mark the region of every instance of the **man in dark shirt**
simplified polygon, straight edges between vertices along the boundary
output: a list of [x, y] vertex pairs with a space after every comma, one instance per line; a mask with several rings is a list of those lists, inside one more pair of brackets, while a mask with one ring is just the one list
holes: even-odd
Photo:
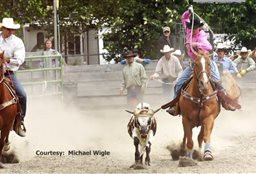
[[[158, 50], [162, 50], [165, 44], [166, 45], [167, 45], [171, 48], [173, 48], [173, 45], [172, 44], [170, 35], [171, 33], [170, 27], [166, 27], [168, 26], [164, 27], [163, 28], [163, 35], [159, 38], [158, 43]], [[157, 53], [159, 54], [157, 54], [159, 58], [162, 57], [160, 52]]]

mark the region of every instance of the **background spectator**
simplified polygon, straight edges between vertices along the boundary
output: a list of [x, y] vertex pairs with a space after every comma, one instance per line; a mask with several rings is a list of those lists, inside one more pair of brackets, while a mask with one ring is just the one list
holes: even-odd
[[162, 81], [162, 87], [164, 96], [166, 96], [166, 98], [170, 99], [170, 98], [174, 84], [175, 81], [182, 71], [182, 67], [178, 58], [175, 56], [171, 54], [174, 50], [175, 49], [171, 48], [167, 45], [163, 46], [165, 47], [159, 51], [165, 55], [161, 57], [157, 64], [154, 74], [150, 76], [150, 79], [155, 79], [160, 78]]
[[129, 107], [133, 108], [140, 102], [142, 102], [143, 98], [143, 94], [146, 88], [147, 76], [144, 68], [140, 63], [134, 62], [134, 59], [136, 55], [131, 51], [129, 51], [125, 53], [124, 56], [126, 59], [127, 63], [123, 69], [123, 82], [120, 91], [121, 96], [126, 88], [127, 92], [127, 103]]
[[254, 60], [250, 57], [248, 55], [248, 51], [246, 47], [242, 47], [241, 52], [240, 50], [240, 55], [236, 60], [235, 58], [234, 62], [236, 65], [239, 72], [240, 73], [236, 76], [240, 77], [246, 74], [247, 72], [252, 71], [255, 69], [255, 64]]
[[[158, 47], [157, 45], [158, 50], [159, 50], [163, 49], [164, 45], [167, 45], [171, 48], [173, 48], [173, 45], [171, 39], [171, 32], [170, 27], [166, 26], [164, 27], [163, 28], [163, 33], [160, 37], [158, 41]], [[158, 52], [158, 58], [162, 56], [160, 52]]]

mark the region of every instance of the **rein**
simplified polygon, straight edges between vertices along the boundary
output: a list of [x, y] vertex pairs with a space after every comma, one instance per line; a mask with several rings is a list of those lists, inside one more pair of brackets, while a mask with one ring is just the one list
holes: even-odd
[[[3, 84], [5, 87], [6, 85], [6, 87], [10, 93], [12, 97], [12, 99], [10, 99], [10, 100], [0, 104], [0, 111], [13, 104], [19, 103], [18, 102], [18, 100], [15, 93], [14, 89], [11, 87], [10, 86], [5, 80], [6, 78], [4, 74], [3, 73], [1, 80], [0, 79], [0, 84], [4, 83]], [[8, 71], [10, 79], [10, 80], [13, 86], [13, 82], [12, 80], [9, 72]]]
[[18, 100], [15, 94], [15, 91], [7, 84], [8, 83], [2, 80], [1, 83], [3, 82], [5, 86], [6, 86], [10, 93], [12, 97], [12, 99], [1, 104], [0, 105], [0, 111], [9, 106], [13, 104], [16, 104]]

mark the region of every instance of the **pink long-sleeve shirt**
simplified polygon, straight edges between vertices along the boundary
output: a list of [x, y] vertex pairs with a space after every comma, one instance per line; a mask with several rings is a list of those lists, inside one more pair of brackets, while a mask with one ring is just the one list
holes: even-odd
[[[196, 43], [198, 49], [204, 52], [210, 52], [212, 50], [212, 46], [207, 39], [209, 34], [204, 32], [202, 29], [201, 31], [196, 34], [192, 35], [192, 43]], [[188, 52], [189, 57], [193, 60], [195, 60], [197, 56], [192, 52], [190, 44], [191, 40], [191, 30], [187, 28], [186, 23], [190, 21], [190, 15], [191, 15], [189, 11], [185, 11], [182, 16], [182, 23], [185, 28], [186, 34], [186, 45]]]

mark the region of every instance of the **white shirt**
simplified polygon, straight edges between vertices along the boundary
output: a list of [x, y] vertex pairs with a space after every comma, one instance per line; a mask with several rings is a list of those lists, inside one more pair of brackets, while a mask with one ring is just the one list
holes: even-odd
[[162, 76], [162, 78], [169, 78], [167, 77], [177, 78], [180, 74], [182, 71], [182, 67], [180, 63], [178, 58], [176, 56], [172, 55], [171, 54], [171, 58], [168, 60], [164, 57], [166, 56], [161, 57], [157, 64], [154, 75], [152, 75], [156, 78], [158, 78], [161, 74]]
[[10, 58], [10, 63], [7, 64], [7, 69], [9, 70], [16, 71], [18, 70], [20, 65], [25, 61], [25, 48], [24, 44], [22, 40], [16, 36], [12, 34], [11, 36], [7, 38], [3, 38], [2, 33], [0, 33], [0, 51], [4, 51], [4, 54], [5, 56]]

